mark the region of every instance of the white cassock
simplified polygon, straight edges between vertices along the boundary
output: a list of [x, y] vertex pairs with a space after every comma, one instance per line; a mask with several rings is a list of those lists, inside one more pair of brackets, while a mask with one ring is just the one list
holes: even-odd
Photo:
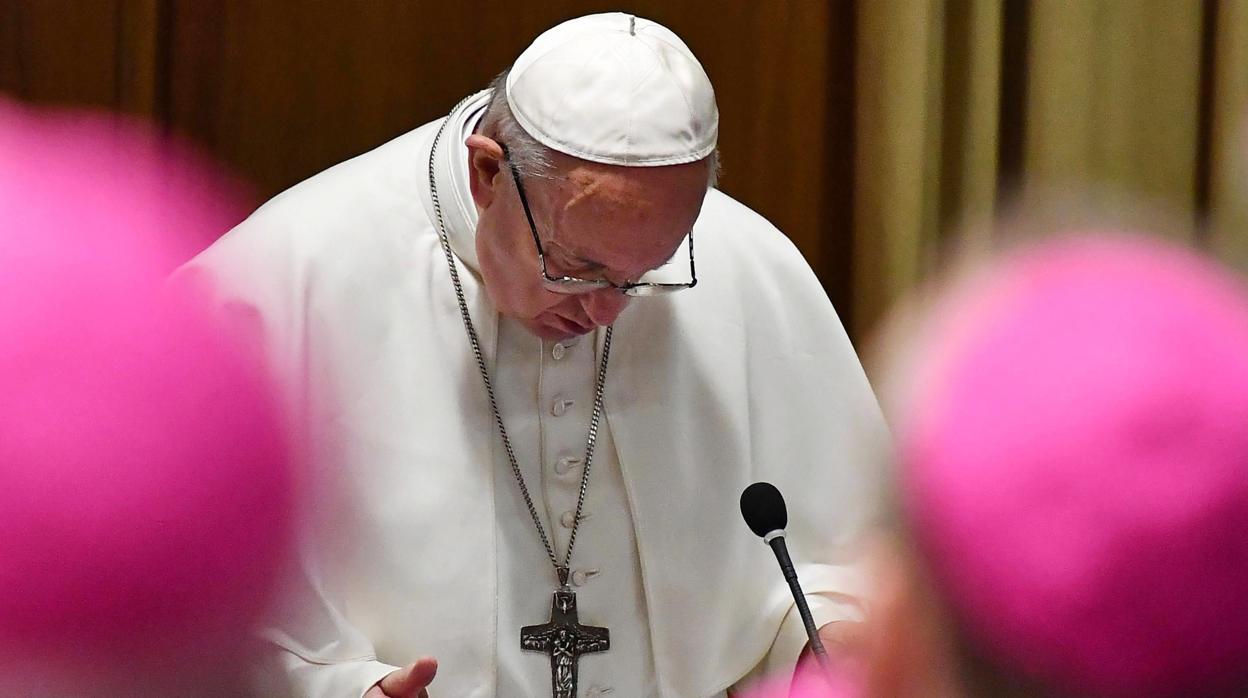
[[[548, 622], [555, 578], [508, 465], [464, 330], [434, 222], [428, 167], [438, 120], [318, 175], [271, 200], [180, 272], [212, 288], [219, 304], [247, 311], [261, 328], [274, 367], [289, 386], [317, 455], [338, 469], [349, 524], [337, 524], [344, 552], [308, 551], [307, 581], [316, 601], [302, 618], [269, 631], [297, 696], [355, 698], [392, 669], [427, 654], [441, 661], [431, 695], [461, 697], [550, 695], [550, 658], [519, 649], [520, 627]], [[606, 385], [604, 417], [572, 565], [581, 623], [610, 628], [611, 650], [579, 660], [580, 696], [718, 696], [749, 673], [791, 666], [806, 639], [772, 552], [740, 521], [738, 495], [752, 481], [769, 480], [788, 495], [790, 547], [818, 623], [861, 617], [858, 575], [845, 545], [870, 509], [874, 453], [886, 430], [857, 357], [822, 288], [794, 246], [767, 221], [722, 193], [711, 189], [696, 225], [698, 286], [670, 296], [636, 299], [616, 322]], [[436, 185], [466, 294], [522, 470], [558, 552], [565, 550], [576, 500], [603, 331], [561, 343], [543, 342], [495, 312], [476, 273], [474, 210], [464, 144], [489, 96], [481, 92], [453, 113], [434, 159]]]

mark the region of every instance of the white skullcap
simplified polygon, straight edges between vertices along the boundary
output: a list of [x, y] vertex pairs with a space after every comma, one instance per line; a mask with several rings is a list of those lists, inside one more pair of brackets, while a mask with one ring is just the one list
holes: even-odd
[[715, 149], [718, 131], [718, 112], [712, 87], [700, 63], [678, 35], [654, 22], [622, 13], [607, 13], [574, 18], [545, 31], [517, 58], [506, 80], [507, 101], [518, 123], [539, 142], [558, 151], [589, 161], [626, 166], [659, 166], [693, 162], [707, 157]]

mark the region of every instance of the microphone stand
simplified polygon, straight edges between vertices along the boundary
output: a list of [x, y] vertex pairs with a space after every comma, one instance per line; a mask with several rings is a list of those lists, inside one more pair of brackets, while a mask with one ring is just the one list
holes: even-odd
[[770, 532], [763, 539], [772, 549], [780, 565], [783, 575], [791, 590], [806, 632], [812, 651], [825, 675], [830, 675], [831, 669], [830, 660], [820, 638], [807, 602], [801, 588], [784, 539], [785, 533], [782, 529]]

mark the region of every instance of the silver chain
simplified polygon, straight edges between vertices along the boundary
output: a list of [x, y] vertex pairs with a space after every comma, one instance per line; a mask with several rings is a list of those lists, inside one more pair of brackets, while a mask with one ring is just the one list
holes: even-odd
[[[446, 126], [452, 120], [447, 116], [436, 134], [431, 147], [428, 170], [431, 199], [437, 219], [440, 242], [445, 255], [463, 323], [487, 394], [493, 416], [514, 476], [539, 536], [555, 570], [560, 586], [566, 586], [571, 557], [581, 519], [603, 406], [603, 395], [612, 337], [613, 326], [607, 327], [596, 380], [594, 403], [587, 437], [583, 471], [567, 550], [561, 566], [532, 499], [504, 424], [475, 327], [471, 319], [460, 279], [450, 245], [443, 214], [438, 195], [435, 176], [435, 157]], [[450, 112], [453, 116], [470, 98], [465, 98]]]

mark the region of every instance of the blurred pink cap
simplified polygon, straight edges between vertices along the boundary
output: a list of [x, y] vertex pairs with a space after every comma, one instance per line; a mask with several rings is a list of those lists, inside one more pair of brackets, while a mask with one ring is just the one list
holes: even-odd
[[773, 677], [747, 689], [743, 694], [743, 698], [861, 698], [866, 695], [860, 671], [852, 669], [846, 664], [834, 665], [831, 672], [825, 674], [816, 664], [808, 663], [791, 675]]
[[1195, 695], [1248, 675], [1248, 299], [1238, 280], [1193, 253], [1159, 241], [1109, 234], [1055, 239], [1015, 253], [959, 288], [937, 315], [925, 340], [914, 394], [899, 428], [903, 495], [910, 526], [943, 594], [973, 643], [1001, 666], [1058, 687], [1096, 695]]
[[242, 217], [237, 187], [183, 149], [151, 136], [133, 124], [84, 115], [45, 115], [0, 103], [0, 391], [0, 665], [34, 657], [73, 665], [237, 651], [245, 645], [246, 629], [261, 613], [291, 539], [292, 473], [282, 420], [256, 358], [239, 346], [243, 339], [213, 321], [193, 296], [173, 292], [163, 279], [176, 263]]

